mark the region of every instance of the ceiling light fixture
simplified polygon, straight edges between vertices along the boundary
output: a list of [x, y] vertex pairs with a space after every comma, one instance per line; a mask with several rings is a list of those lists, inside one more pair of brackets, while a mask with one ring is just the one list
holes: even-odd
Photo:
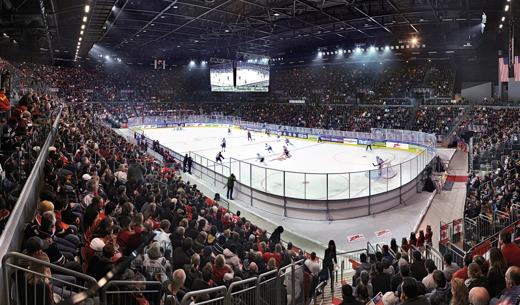
[[84, 13], [89, 13], [90, 9], [90, 5], [86, 4], [88, 5], [85, 5], [84, 11], [86, 12]]

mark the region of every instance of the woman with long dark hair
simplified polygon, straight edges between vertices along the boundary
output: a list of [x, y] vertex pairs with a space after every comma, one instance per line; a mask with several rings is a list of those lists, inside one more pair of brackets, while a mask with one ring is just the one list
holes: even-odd
[[333, 277], [334, 267], [337, 263], [336, 250], [336, 246], [334, 241], [330, 240], [328, 244], [328, 248], [326, 250], [325, 248], [325, 253], [323, 261], [323, 268], [324, 270], [328, 270], [330, 282], [331, 282], [331, 290], [332, 292], [334, 286], [333, 281]]
[[495, 247], [490, 249], [489, 255], [489, 261], [490, 265], [489, 270], [487, 274], [489, 289], [490, 298], [497, 296], [502, 290], [506, 288], [505, 275], [508, 265], [504, 257], [501, 252], [498, 248]]

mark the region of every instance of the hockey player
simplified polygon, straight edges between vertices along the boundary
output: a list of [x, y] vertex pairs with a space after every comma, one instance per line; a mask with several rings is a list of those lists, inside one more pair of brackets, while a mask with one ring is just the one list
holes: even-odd
[[247, 133], [248, 141], [252, 141], [253, 140], [252, 137], [251, 133], [249, 130]]
[[221, 151], [219, 151], [216, 157], [216, 162], [220, 163], [221, 164], [222, 164], [222, 160], [225, 159], [224, 156], [223, 156]]
[[289, 151], [287, 147], [285, 146], [283, 146], [283, 151], [285, 159], [286, 158], [290, 158], [291, 156]]
[[221, 144], [222, 151], [225, 152], [226, 148], [226, 140], [227, 139], [223, 138]]
[[265, 150], [267, 150], [267, 152], [272, 153], [273, 151], [272, 147], [268, 144], [266, 142], [265, 145]]
[[261, 163], [265, 164], [265, 158], [261, 155], [258, 153], [257, 154], [257, 160], [255, 160]]

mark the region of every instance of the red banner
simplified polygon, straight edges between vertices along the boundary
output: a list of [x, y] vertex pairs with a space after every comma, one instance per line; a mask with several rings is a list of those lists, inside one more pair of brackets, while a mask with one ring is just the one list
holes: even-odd
[[448, 228], [448, 224], [442, 224], [440, 228], [440, 243], [445, 243], [449, 241]]

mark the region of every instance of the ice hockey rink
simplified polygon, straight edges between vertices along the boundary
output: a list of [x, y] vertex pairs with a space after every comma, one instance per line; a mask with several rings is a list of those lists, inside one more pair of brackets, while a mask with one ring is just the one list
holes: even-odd
[[[372, 195], [394, 189], [414, 178], [422, 169], [417, 167], [414, 157], [421, 152], [380, 147], [374, 147], [373, 151], [366, 151], [365, 146], [340, 144], [327, 142], [321, 143], [305, 139], [290, 138], [289, 150], [292, 158], [281, 160], [285, 138], [277, 139], [276, 135], [267, 136], [263, 133], [252, 132], [252, 141], [247, 140], [247, 131], [233, 128], [230, 135], [226, 127], [184, 127], [181, 131], [174, 128], [155, 128], [139, 129], [149, 138], [154, 140], [178, 153], [185, 154], [190, 152], [196, 154], [194, 161], [224, 174], [234, 173], [239, 181], [271, 194], [315, 200], [355, 198], [369, 195], [369, 188]], [[379, 171], [375, 165], [377, 156], [390, 163], [396, 175], [389, 179], [379, 176]], [[226, 139], [226, 150], [222, 153], [225, 158], [221, 164], [215, 162], [215, 157], [221, 149], [222, 138]], [[257, 153], [266, 158], [264, 163], [260, 163], [257, 159]], [[269, 153], [266, 149], [266, 144], [272, 146], [273, 152]], [[198, 156], [206, 158], [201, 160]]]

